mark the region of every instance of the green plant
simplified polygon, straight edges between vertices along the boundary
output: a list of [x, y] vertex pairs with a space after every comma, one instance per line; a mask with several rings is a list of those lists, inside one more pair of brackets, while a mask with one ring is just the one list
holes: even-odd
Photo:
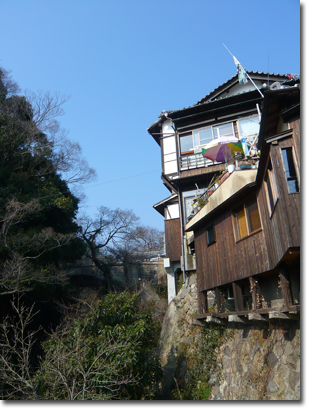
[[205, 195], [201, 195], [203, 196], [194, 199], [193, 205], [199, 208], [201, 208], [208, 203], [208, 199]]
[[36, 383], [41, 386], [40, 393], [45, 399], [60, 400], [92, 400], [125, 399], [139, 400], [143, 398], [152, 398], [156, 384], [162, 376], [162, 371], [158, 359], [153, 350], [156, 346], [159, 330], [159, 326], [148, 309], [143, 309], [139, 301], [139, 295], [135, 293], [124, 292], [120, 294], [108, 294], [104, 300], [96, 301], [84, 316], [66, 321], [43, 345], [45, 358], [36, 376]]
[[180, 271], [179, 270], [176, 274], [176, 291], [177, 295], [178, 293], [181, 289], [183, 284], [183, 273]]
[[[194, 343], [189, 346], [184, 344], [180, 346], [177, 358], [178, 373], [180, 377], [176, 378], [179, 387], [172, 390], [175, 399], [180, 399], [180, 395], [183, 400], [208, 400], [212, 387], [210, 381], [210, 375], [218, 371], [217, 366], [217, 352], [222, 340], [231, 337], [231, 333], [223, 327], [211, 326], [203, 330]], [[186, 361], [186, 372], [181, 371]]]
[[161, 297], [167, 299], [168, 297], [168, 295], [167, 284], [161, 284], [161, 283], [156, 286], [156, 294]]

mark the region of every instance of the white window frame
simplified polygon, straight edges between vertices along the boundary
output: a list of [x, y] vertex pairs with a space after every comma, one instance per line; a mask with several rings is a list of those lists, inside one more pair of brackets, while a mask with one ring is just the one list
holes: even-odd
[[[257, 114], [247, 117], [240, 118], [237, 122], [237, 127], [238, 131], [239, 139], [244, 138], [249, 146], [252, 148], [256, 148], [258, 135], [259, 135], [259, 130], [260, 126], [259, 122], [259, 118], [258, 114]], [[255, 119], [253, 118], [257, 118], [257, 121], [252, 120], [254, 121], [252, 122], [258, 123], [258, 132], [256, 133], [242, 135], [241, 131], [241, 127], [240, 123], [241, 121]]]
[[[180, 150], [181, 155], [185, 155], [192, 151], [194, 152], [195, 151], [200, 148], [204, 147], [208, 142], [206, 143], [201, 143], [202, 139], [200, 135], [203, 131], [210, 130], [212, 138], [209, 142], [213, 141], [216, 141], [220, 136], [231, 135], [235, 137], [236, 137], [235, 132], [234, 125], [234, 121], [229, 121], [231, 122], [227, 122], [211, 126], [199, 128], [191, 131], [192, 141], [192, 148], [191, 150], [182, 152], [181, 149], [181, 139], [184, 135], [184, 137], [188, 137], [189, 136], [189, 132], [184, 133], [182, 137], [182, 134], [179, 135], [180, 141]], [[226, 134], [221, 135], [219, 132], [219, 128], [226, 125], [231, 125], [231, 127], [232, 133]], [[196, 134], [197, 138], [194, 138]], [[196, 139], [197, 143], [196, 145], [195, 141]]]

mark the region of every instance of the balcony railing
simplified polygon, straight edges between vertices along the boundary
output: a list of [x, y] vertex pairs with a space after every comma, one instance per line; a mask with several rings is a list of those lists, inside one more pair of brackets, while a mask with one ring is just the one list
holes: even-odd
[[201, 151], [200, 153], [196, 153], [188, 155], [184, 155], [180, 157], [180, 169], [181, 171], [198, 168], [205, 167], [215, 164], [217, 164], [210, 160], [203, 157]]

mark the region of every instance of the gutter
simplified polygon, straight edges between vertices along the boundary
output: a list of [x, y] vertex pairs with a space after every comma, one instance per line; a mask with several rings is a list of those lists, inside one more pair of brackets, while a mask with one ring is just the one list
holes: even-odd
[[182, 252], [182, 259], [183, 263], [181, 265], [181, 269], [183, 273], [183, 285], [185, 282], [186, 277], [185, 274], [185, 255], [184, 236], [184, 232], [183, 211], [183, 205], [180, 191], [179, 186], [177, 190], [178, 192], [179, 209], [180, 215], [181, 234]]

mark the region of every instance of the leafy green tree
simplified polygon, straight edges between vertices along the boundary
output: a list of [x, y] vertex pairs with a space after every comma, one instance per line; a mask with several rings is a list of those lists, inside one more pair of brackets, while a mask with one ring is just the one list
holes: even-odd
[[140, 306], [138, 294], [134, 293], [124, 292], [120, 294], [108, 294], [104, 300], [97, 301], [89, 310], [85, 316], [63, 324], [44, 344], [45, 359], [37, 375], [37, 382], [42, 386], [40, 394], [47, 399], [68, 400], [112, 400], [127, 399], [132, 400], [149, 399], [153, 397], [156, 385], [162, 376], [162, 372], [157, 358], [153, 351], [157, 343], [158, 325], [153, 319], [151, 313]]

